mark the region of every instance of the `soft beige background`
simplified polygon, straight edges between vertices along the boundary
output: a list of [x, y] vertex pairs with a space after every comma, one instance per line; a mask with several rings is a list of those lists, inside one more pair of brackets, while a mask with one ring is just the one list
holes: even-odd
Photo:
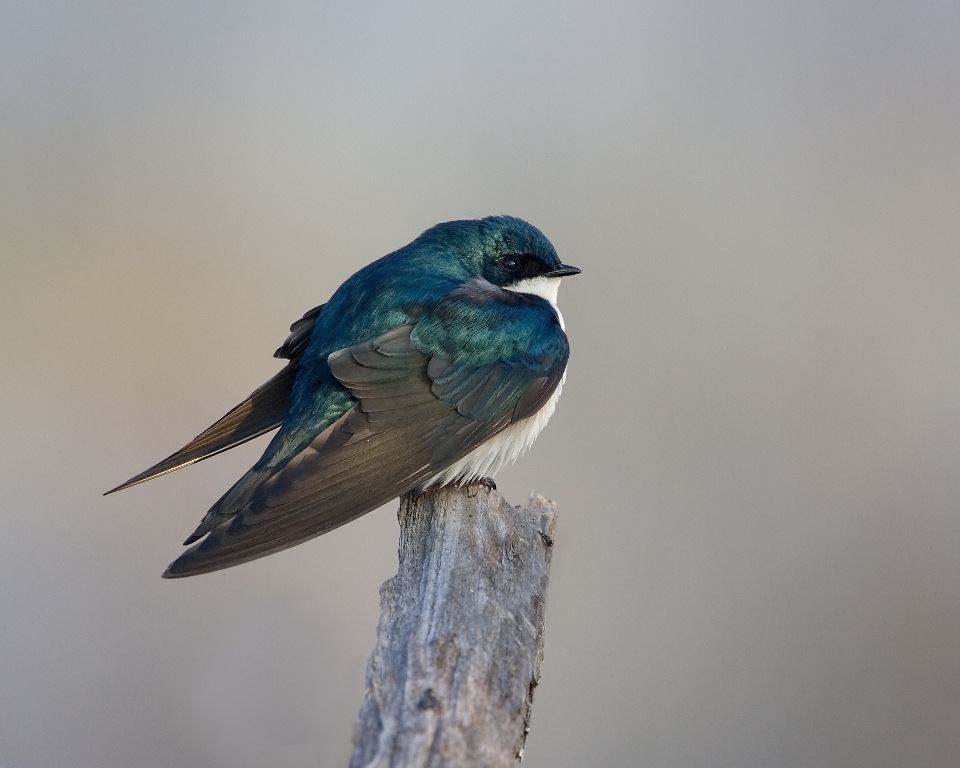
[[441, 220], [510, 212], [536, 223], [583, 276], [565, 282], [560, 295], [574, 352], [560, 410], [529, 456], [498, 479], [516, 503], [535, 488], [559, 501], [561, 519], [548, 610], [546, 655], [526, 763], [533, 768], [951, 767], [960, 764], [960, 10], [958, 2], [649, 2], [323, 3], [79, 2], [33, 0], [0, 5], [0, 765], [10, 768], [292, 768], [345, 765], [378, 611], [378, 585], [396, 568], [394, 505], [297, 549], [219, 574], [170, 583], [158, 577], [205, 510], [255, 460], [263, 441], [107, 499], [99, 494], [177, 448], [277, 370], [271, 355], [292, 322], [358, 268]]

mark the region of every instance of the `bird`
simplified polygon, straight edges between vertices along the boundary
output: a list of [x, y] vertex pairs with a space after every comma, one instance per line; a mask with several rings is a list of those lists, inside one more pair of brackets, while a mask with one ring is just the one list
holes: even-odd
[[278, 373], [179, 451], [115, 488], [109, 494], [185, 467], [277, 429], [260, 459], [209, 510], [183, 546], [190, 546], [164, 571], [163, 578], [178, 578], [216, 571], [272, 554], [330, 531], [408, 492], [488, 480], [528, 448], [553, 414], [564, 382], [570, 350], [556, 296], [562, 278], [579, 274], [581, 269], [562, 263], [553, 246], [538, 228], [512, 215], [438, 223], [405, 246], [365, 266], [348, 278], [325, 303], [312, 309], [291, 325], [289, 335], [273, 356], [288, 361]]

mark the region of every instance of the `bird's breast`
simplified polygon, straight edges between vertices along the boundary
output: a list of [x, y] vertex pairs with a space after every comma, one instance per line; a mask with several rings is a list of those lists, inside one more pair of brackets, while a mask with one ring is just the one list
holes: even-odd
[[426, 482], [422, 487], [468, 482], [486, 477], [493, 477], [501, 468], [516, 461], [532, 444], [554, 413], [566, 376], [565, 371], [556, 390], [542, 408], [530, 417], [514, 423]]
[[[531, 445], [553, 415], [566, 377], [566, 370], [555, 391], [541, 409], [527, 418], [514, 423], [426, 482], [422, 487], [468, 482], [486, 477], [493, 477], [501, 468], [516, 461]], [[563, 318], [557, 304], [558, 291], [561, 278], [534, 277], [523, 280], [505, 288], [510, 291], [538, 296], [546, 300], [554, 310], [562, 330], [564, 326]]]

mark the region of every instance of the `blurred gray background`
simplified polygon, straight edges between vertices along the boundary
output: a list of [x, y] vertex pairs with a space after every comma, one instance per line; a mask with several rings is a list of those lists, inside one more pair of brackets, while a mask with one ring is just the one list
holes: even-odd
[[535, 768], [646, 766], [669, 768], [957, 766], [960, 762], [960, 10], [958, 2], [617, 3], [15, 2], [0, 7], [0, 759], [4, 768], [322, 768], [346, 765], [378, 613], [378, 585], [396, 570], [396, 504], [293, 550], [217, 574], [168, 583], [158, 577], [207, 508], [257, 458], [265, 440], [106, 499], [99, 494], [178, 448], [270, 376], [288, 325], [364, 264], [406, 243], [435, 222], [509, 212], [536, 223], [583, 276], [565, 281], [560, 296], [574, 354], [558, 413], [529, 455], [497, 479], [510, 500], [521, 503], [534, 488], [559, 501], [560, 525], [548, 604], [546, 654], [525, 765]]

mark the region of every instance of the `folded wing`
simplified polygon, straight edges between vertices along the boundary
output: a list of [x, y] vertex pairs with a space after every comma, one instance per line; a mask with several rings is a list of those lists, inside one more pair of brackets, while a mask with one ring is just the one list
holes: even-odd
[[[370, 341], [331, 354], [327, 361], [332, 373], [358, 402], [280, 469], [254, 483], [238, 497], [235, 509], [217, 509], [217, 519], [226, 518], [170, 566], [165, 577], [180, 577], [221, 569], [270, 554], [331, 530], [424, 483], [518, 419], [534, 414], [558, 385], [569, 354], [565, 335], [547, 314], [532, 318], [541, 324], [540, 333], [523, 335], [508, 327], [492, 329], [507, 334], [498, 347], [477, 334], [491, 331], [491, 319], [480, 309], [465, 313], [477, 327], [473, 342], [441, 333], [429, 316], [390, 331]], [[514, 307], [514, 325], [526, 319], [522, 307]], [[506, 298], [511, 307], [517, 300]]]

